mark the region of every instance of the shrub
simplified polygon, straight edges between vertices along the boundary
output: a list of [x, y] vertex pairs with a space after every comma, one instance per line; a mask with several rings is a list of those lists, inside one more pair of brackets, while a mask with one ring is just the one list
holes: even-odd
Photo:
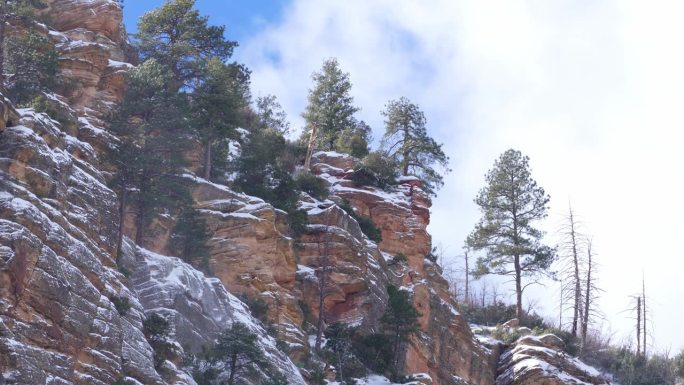
[[361, 161], [361, 166], [357, 168], [352, 176], [352, 180], [356, 186], [375, 186], [383, 189], [396, 184], [398, 166], [396, 162], [381, 152], [376, 151], [369, 154]]
[[392, 368], [394, 355], [392, 349], [392, 341], [390, 336], [382, 334], [371, 334], [369, 335], [355, 337], [352, 342], [352, 347], [355, 354], [363, 364], [374, 372], [381, 373], [385, 373]]
[[433, 247], [429, 253], [424, 258], [436, 264], [439, 256], [437, 252], [437, 248], [435, 247]]
[[390, 265], [393, 265], [401, 263], [405, 263], [408, 261], [408, 257], [405, 255], [400, 253], [400, 254], [395, 255], [390, 262]]
[[307, 231], [308, 218], [308, 214], [305, 210], [301, 209], [297, 209], [289, 212], [287, 217], [288, 225], [292, 234], [294, 238], [298, 238]]
[[356, 356], [353, 354], [352, 343], [353, 338], [357, 330], [339, 322], [331, 324], [325, 331], [326, 341], [324, 355], [328, 357], [328, 362], [333, 364], [337, 369], [337, 380], [343, 382], [350, 383], [353, 378], [363, 377], [366, 373], [366, 369]]
[[125, 316], [131, 308], [131, 306], [130, 302], [128, 298], [123, 296], [118, 295], [111, 298], [110, 299], [111, 301], [114, 305], [117, 311], [121, 316]]
[[684, 350], [683, 350], [676, 356], [675, 361], [675, 369], [676, 375], [680, 377], [684, 377]]
[[365, 216], [359, 215], [356, 219], [360, 226], [362, 231], [368, 238], [377, 243], [382, 242], [382, 236], [381, 232], [370, 218]]
[[263, 323], [267, 323], [268, 304], [263, 299], [258, 297], [250, 298], [245, 294], [241, 294], [240, 298], [248, 307], [252, 315]]
[[308, 172], [303, 172], [296, 176], [295, 181], [298, 189], [307, 193], [311, 196], [318, 200], [326, 200], [329, 194], [329, 190], [326, 183], [323, 179], [319, 178]]
[[382, 236], [381, 232], [370, 218], [356, 213], [347, 200], [343, 200], [339, 205], [346, 213], [356, 220], [360, 227], [362, 232], [370, 239], [375, 242], [378, 243], [382, 241]]
[[170, 324], [165, 318], [156, 313], [151, 313], [143, 322], [143, 330], [144, 334], [154, 351], [153, 357], [154, 361], [155, 369], [159, 370], [173, 349], [173, 345], [168, 340], [170, 332]]

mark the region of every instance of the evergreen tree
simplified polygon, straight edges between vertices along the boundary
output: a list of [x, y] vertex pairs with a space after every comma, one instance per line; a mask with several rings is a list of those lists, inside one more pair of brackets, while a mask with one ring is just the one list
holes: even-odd
[[169, 340], [171, 328], [169, 322], [162, 316], [156, 313], [152, 313], [143, 320], [143, 332], [154, 352], [153, 356], [154, 360], [155, 369], [159, 370], [167, 358], [174, 348], [174, 345]]
[[381, 321], [392, 339], [392, 347], [395, 370], [399, 360], [399, 352], [402, 343], [408, 341], [409, 337], [419, 331], [418, 318], [420, 315], [413, 305], [408, 291], [398, 289], [395, 285], [387, 285], [388, 301], [388, 305], [381, 319]]
[[230, 329], [225, 330], [219, 337], [217, 343], [212, 352], [212, 361], [220, 366], [228, 372], [228, 376], [227, 385], [234, 385], [236, 379], [246, 375], [257, 367], [262, 368], [267, 368], [270, 366], [257, 342], [257, 336], [252, 332], [242, 323], [234, 322]]
[[235, 169], [236, 175], [233, 186], [236, 190], [259, 197], [270, 203], [275, 207], [287, 212], [290, 228], [295, 237], [300, 235], [306, 230], [306, 211], [297, 209], [297, 202], [299, 195], [299, 190], [296, 182], [292, 176], [303, 155], [304, 149], [286, 140], [278, 128], [269, 127], [266, 118], [257, 114], [251, 118], [250, 131], [242, 145], [240, 157], [235, 161]]
[[118, 174], [114, 179], [118, 184], [122, 207], [126, 207], [130, 198], [136, 217], [136, 244], [143, 246], [145, 228], [155, 216], [163, 210], [177, 210], [190, 200], [185, 181], [179, 176], [185, 163], [183, 154], [188, 142], [187, 135], [183, 131], [184, 123], [182, 111], [187, 110], [186, 100], [173, 89], [173, 81], [168, 75], [168, 71], [153, 58], [145, 62], [129, 73], [125, 96], [112, 122], [111, 129], [120, 136], [122, 143], [120, 149], [117, 153], [120, 157], [116, 162], [119, 166]]
[[199, 15], [198, 11], [194, 9], [195, 0], [167, 0], [162, 6], [142, 16], [138, 23], [137, 44], [143, 60], [154, 58], [161, 64], [167, 67], [173, 74], [177, 87], [194, 87], [196, 81], [200, 78], [203, 71], [203, 67], [209, 59], [215, 58], [222, 62], [226, 61], [232, 54], [237, 43], [224, 38], [225, 26], [208, 26], [208, 17]]
[[285, 112], [280, 104], [277, 100], [276, 96], [272, 95], [268, 95], [264, 97], [258, 97], [256, 100], [256, 112], [255, 116], [258, 124], [261, 128], [268, 128], [276, 130], [283, 135], [287, 135], [290, 131], [290, 125]]
[[330, 325], [325, 331], [326, 343], [325, 347], [330, 359], [337, 369], [337, 379], [342, 382], [349, 383], [354, 378], [358, 378], [366, 374], [362, 365], [353, 353], [353, 346], [352, 342], [355, 337], [356, 330], [340, 322], [337, 322]]
[[426, 128], [426, 119], [423, 113], [416, 104], [411, 103], [407, 98], [402, 98], [388, 102], [385, 109], [382, 113], [385, 117], [386, 130], [382, 140], [382, 147], [388, 155], [395, 158], [399, 162], [402, 176], [413, 175], [419, 177], [424, 183], [425, 190], [432, 193], [443, 185], [443, 177], [434, 167], [435, 163], [448, 173], [448, 163], [449, 159], [442, 150], [442, 145], [437, 143], [434, 139], [428, 136]]
[[191, 207], [185, 207], [182, 212], [173, 230], [170, 242], [170, 246], [175, 254], [191, 265], [201, 268], [205, 272], [209, 272], [209, 249], [207, 242], [210, 238], [210, 234], [205, 220], [200, 217], [198, 211]]
[[533, 223], [546, 217], [550, 198], [545, 192], [531, 177], [529, 166], [529, 158], [518, 151], [510, 149], [503, 153], [486, 176], [487, 185], [478, 194], [474, 202], [480, 207], [483, 217], [469, 236], [467, 242], [468, 246], [475, 250], [486, 250], [486, 255], [478, 258], [475, 276], [490, 274], [514, 276], [516, 296], [516, 315], [520, 320], [523, 315], [522, 304], [522, 293], [529, 284], [523, 286], [522, 279], [525, 275], [534, 277], [547, 273], [555, 257], [555, 250], [540, 243], [543, 232], [533, 227]]
[[306, 126], [303, 136], [306, 140], [314, 125], [318, 130], [314, 144], [315, 148], [325, 148], [329, 150], [335, 150], [337, 141], [344, 129], [355, 127], [356, 122], [353, 116], [360, 109], [353, 105], [353, 98], [350, 94], [352, 84], [349, 79], [349, 74], [342, 72], [336, 59], [330, 58], [324, 62], [320, 72], [315, 72], [312, 76], [314, 83], [313, 88], [309, 90], [308, 103], [305, 111], [302, 115], [306, 121]]
[[236, 140], [239, 136], [236, 130], [243, 120], [243, 110], [248, 105], [249, 95], [249, 71], [243, 66], [236, 64], [226, 65], [216, 58], [212, 58], [207, 63], [203, 71], [198, 85], [194, 90], [192, 97], [193, 102], [192, 106], [193, 122], [196, 126], [199, 138], [204, 148], [204, 179], [210, 179], [212, 166], [212, 146], [225, 139]]
[[[43, 1], [36, 0], [0, 0], [0, 89], [7, 91], [9, 97], [19, 104], [25, 104], [41, 92], [50, 89], [56, 84], [55, 79], [58, 70], [57, 55], [53, 45], [48, 38], [35, 30], [36, 12], [46, 7]], [[15, 28], [6, 28], [11, 24]], [[13, 55], [5, 55], [9, 51]]]
[[335, 142], [335, 146], [338, 151], [349, 154], [358, 158], [362, 158], [369, 154], [369, 149], [368, 145], [371, 140], [371, 128], [363, 121], [355, 122], [353, 125], [342, 130], [340, 135]]

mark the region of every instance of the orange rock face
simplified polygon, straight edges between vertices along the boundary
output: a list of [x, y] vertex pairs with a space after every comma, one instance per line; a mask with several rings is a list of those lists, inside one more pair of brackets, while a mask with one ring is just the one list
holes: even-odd
[[[435, 384], [448, 384], [456, 382], [455, 378], [477, 385], [493, 384], [496, 376], [496, 364], [499, 351], [486, 349], [476, 342], [466, 322], [456, 309], [456, 304], [450, 295], [446, 281], [442, 278], [440, 268], [425, 258], [431, 251], [431, 238], [428, 233], [430, 198], [421, 190], [419, 181], [410, 180], [386, 191], [368, 187], [356, 187], [349, 179], [349, 169], [356, 167], [356, 161], [350, 156], [331, 153], [314, 154], [312, 170], [330, 183], [332, 196], [349, 201], [358, 214], [370, 217], [382, 233], [382, 241], [377, 245], [366, 240], [364, 248], [372, 254], [384, 256], [373, 261], [379, 266], [376, 274], [367, 280], [367, 290], [356, 295], [372, 305], [366, 307], [354, 305], [328, 303], [330, 321], [349, 321], [350, 317], [343, 312], [334, 312], [335, 308], [356, 308], [354, 316], [373, 323], [376, 330], [386, 302], [385, 284], [394, 284], [412, 292], [413, 303], [420, 314], [419, 322], [421, 331], [405, 348], [403, 368], [408, 373], [428, 373]], [[344, 262], [359, 252], [350, 248], [340, 251], [341, 246], [350, 243], [334, 239], [331, 255], [335, 264]], [[389, 259], [398, 255], [407, 256], [407, 263], [386, 264], [385, 258]], [[345, 281], [337, 282], [332, 279], [338, 291], [343, 291]], [[316, 219], [315, 223], [320, 224], [326, 221], [338, 224], [340, 220]]]

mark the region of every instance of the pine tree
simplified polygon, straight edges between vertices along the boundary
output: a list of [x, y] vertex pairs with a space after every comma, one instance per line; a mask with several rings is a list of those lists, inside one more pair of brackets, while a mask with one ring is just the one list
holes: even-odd
[[341, 152], [346, 153], [358, 158], [363, 158], [369, 154], [369, 143], [371, 140], [371, 135], [372, 131], [370, 126], [369, 126], [363, 121], [355, 122], [353, 125], [343, 130], [337, 139], [335, 145], [336, 149]]
[[392, 349], [394, 357], [394, 367], [398, 366], [400, 348], [402, 343], [407, 341], [411, 335], [416, 334], [419, 330], [418, 318], [420, 315], [411, 302], [410, 293], [407, 291], [399, 289], [394, 285], [387, 286], [388, 300], [388, 305], [381, 319], [381, 321], [392, 339]]
[[199, 267], [205, 272], [209, 272], [209, 249], [207, 242], [210, 238], [209, 230], [205, 221], [200, 216], [196, 209], [189, 207], [185, 207], [182, 212], [176, 225], [173, 230], [170, 243], [174, 255], [177, 255], [187, 262], [195, 266]]
[[263, 97], [257, 97], [255, 103], [256, 107], [255, 116], [256, 124], [265, 129], [272, 129], [278, 132], [284, 136], [290, 132], [290, 124], [287, 118], [287, 116], [281, 105], [277, 100], [276, 95], [268, 95]]
[[173, 81], [163, 66], [153, 59], [145, 62], [129, 73], [126, 93], [110, 127], [120, 138], [122, 143], [118, 152], [119, 158], [116, 162], [119, 166], [118, 174], [115, 178], [118, 184], [121, 204], [124, 208], [131, 202], [135, 213], [136, 234], [135, 243], [144, 247], [145, 229], [155, 215], [164, 210], [177, 210], [187, 204], [189, 197], [186, 184], [180, 176], [184, 163], [183, 153], [187, 146], [188, 141], [185, 132], [182, 111], [187, 110], [186, 100], [173, 89]]
[[401, 175], [405, 176], [412, 175], [419, 177], [424, 183], [425, 190], [432, 194], [443, 185], [443, 176], [433, 167], [436, 165], [442, 168], [443, 172], [449, 172], [448, 165], [449, 159], [443, 151], [442, 146], [427, 134], [426, 119], [423, 113], [416, 104], [411, 103], [407, 98], [402, 98], [388, 102], [385, 109], [382, 113], [385, 118], [386, 131], [382, 139], [382, 147], [387, 154], [399, 161]]
[[194, 9], [195, 0], [167, 0], [162, 6], [142, 16], [138, 22], [137, 45], [143, 60], [154, 58], [161, 64], [170, 69], [176, 82], [176, 87], [193, 87], [202, 74], [203, 67], [209, 59], [215, 58], [224, 63], [231, 56], [238, 43], [224, 39], [225, 26], [208, 26], [208, 17], [199, 15], [198, 11]]
[[317, 134], [313, 145], [317, 148], [324, 148], [328, 150], [335, 150], [337, 141], [344, 129], [356, 126], [354, 115], [360, 109], [353, 105], [353, 98], [350, 94], [352, 84], [349, 79], [349, 74], [342, 71], [336, 58], [330, 58], [324, 62], [320, 72], [315, 72], [312, 76], [315, 85], [309, 90], [308, 103], [305, 111], [302, 115], [306, 121], [306, 126], [303, 136], [307, 139], [313, 127], [317, 127]]
[[516, 306], [516, 315], [520, 320], [523, 316], [522, 303], [522, 295], [525, 288], [536, 281], [523, 285], [522, 278], [526, 276], [537, 277], [548, 273], [550, 266], [555, 258], [555, 250], [540, 243], [544, 233], [534, 227], [533, 223], [546, 217], [550, 198], [545, 192], [531, 177], [529, 166], [529, 158], [518, 151], [510, 149], [500, 156], [486, 176], [487, 185], [478, 194], [474, 202], [480, 207], [483, 217], [468, 238], [467, 243], [473, 250], [485, 250], [487, 255], [477, 258], [476, 276], [491, 274], [513, 276], [515, 280]]
[[212, 58], [208, 61], [200, 75], [199, 84], [194, 90], [192, 97], [192, 107], [193, 123], [197, 128], [198, 136], [204, 148], [204, 178], [208, 180], [212, 174], [212, 147], [218, 142], [225, 139], [235, 140], [240, 138], [236, 130], [243, 121], [243, 111], [249, 103], [249, 71], [243, 66], [236, 64], [226, 65], [216, 58]]
[[[35, 0], [0, 0], [0, 89], [8, 91], [8, 96], [20, 105], [25, 104], [42, 92], [50, 89], [56, 85], [55, 79], [58, 69], [58, 57], [53, 45], [48, 38], [35, 30], [36, 16], [37, 11], [46, 7], [43, 1]], [[8, 23], [13, 27], [8, 29]], [[11, 56], [5, 53], [12, 52]]]
[[270, 366], [257, 342], [257, 335], [252, 332], [242, 323], [234, 322], [230, 329], [225, 330], [219, 337], [213, 352], [212, 356], [214, 363], [221, 365], [223, 369], [227, 370], [228, 376], [227, 385], [234, 385], [237, 379], [247, 374], [256, 367], [267, 368]]

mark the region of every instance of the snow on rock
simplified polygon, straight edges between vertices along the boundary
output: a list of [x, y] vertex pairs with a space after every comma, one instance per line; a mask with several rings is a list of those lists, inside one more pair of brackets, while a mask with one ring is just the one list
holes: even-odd
[[304, 381], [297, 368], [287, 356], [276, 348], [276, 341], [268, 335], [262, 325], [251, 315], [247, 306], [236, 297], [228, 292], [218, 279], [209, 277], [177, 258], [164, 256], [139, 248], [136, 254], [136, 265], [133, 277], [135, 291], [147, 314], [158, 313], [166, 317], [171, 323], [175, 340], [195, 354], [201, 352], [203, 347], [208, 347], [214, 342], [219, 333], [235, 322], [243, 323], [254, 333], [258, 335], [259, 343], [269, 362], [288, 378], [289, 383], [295, 385], [303, 385]]
[[600, 385], [609, 383], [598, 370], [585, 364], [578, 359], [569, 355], [561, 350], [562, 342], [557, 336], [550, 334], [539, 336], [526, 336], [519, 339], [512, 348], [503, 353], [500, 358], [499, 367], [500, 374], [496, 381], [496, 385], [535, 385], [539, 384], [558, 385]]

